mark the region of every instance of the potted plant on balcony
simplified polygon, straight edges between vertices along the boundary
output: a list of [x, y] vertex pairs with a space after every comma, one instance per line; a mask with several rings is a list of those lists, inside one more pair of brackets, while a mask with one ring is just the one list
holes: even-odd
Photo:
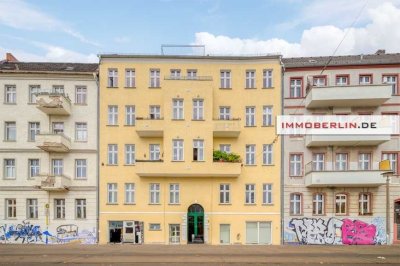
[[228, 153], [224, 151], [214, 150], [213, 153], [213, 161], [216, 162], [241, 162], [240, 156], [234, 153]]

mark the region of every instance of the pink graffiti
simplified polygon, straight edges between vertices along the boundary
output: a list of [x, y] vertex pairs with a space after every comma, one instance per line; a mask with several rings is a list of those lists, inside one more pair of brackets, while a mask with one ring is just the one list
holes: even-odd
[[349, 245], [372, 245], [376, 243], [374, 239], [376, 232], [376, 226], [372, 224], [368, 224], [364, 222], [357, 220], [353, 221], [349, 219], [344, 219], [342, 226], [342, 243]]

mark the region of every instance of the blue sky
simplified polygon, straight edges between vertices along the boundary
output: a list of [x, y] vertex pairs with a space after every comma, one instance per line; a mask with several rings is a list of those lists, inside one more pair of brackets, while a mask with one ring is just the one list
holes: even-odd
[[[96, 61], [96, 54], [108, 52], [127, 53], [160, 53], [160, 44], [201, 44], [206, 46], [206, 54], [253, 54], [280, 53], [286, 56], [329, 55], [347, 32], [347, 36], [337, 54], [373, 53], [377, 49], [383, 48], [390, 52], [396, 52], [400, 38], [399, 31], [393, 32], [392, 28], [400, 24], [400, 1], [358, 0], [349, 1], [345, 0], [330, 1], [326, 0], [250, 0], [246, 1], [232, 0], [154, 0], [143, 1], [71, 0], [66, 1], [46, 0], [37, 1], [21, 0], [0, 0], [0, 53], [13, 52], [20, 60], [31, 61], [74, 61], [91, 62]], [[353, 27], [348, 29], [355, 22]]]

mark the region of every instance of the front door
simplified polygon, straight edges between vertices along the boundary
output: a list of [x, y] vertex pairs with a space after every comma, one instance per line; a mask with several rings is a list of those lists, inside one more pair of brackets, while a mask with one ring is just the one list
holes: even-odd
[[396, 241], [400, 241], [400, 200], [399, 200], [394, 203], [394, 220], [395, 224], [394, 225], [394, 229], [396, 237], [394, 240]]
[[202, 206], [198, 204], [192, 204], [188, 209], [188, 243], [204, 243], [204, 210]]
[[172, 244], [179, 244], [180, 242], [180, 225], [178, 224], [170, 224], [169, 227], [169, 242]]
[[230, 242], [230, 224], [220, 224], [220, 244], [229, 244]]

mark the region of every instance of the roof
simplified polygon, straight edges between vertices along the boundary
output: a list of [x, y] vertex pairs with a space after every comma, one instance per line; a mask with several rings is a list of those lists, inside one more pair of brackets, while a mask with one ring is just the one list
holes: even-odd
[[[369, 65], [381, 65], [400, 64], [400, 53], [394, 53], [392, 54], [376, 54], [358, 55], [336, 56], [332, 57], [332, 59], [329, 63], [329, 66], [346, 66]], [[283, 58], [283, 63], [286, 68], [293, 68], [324, 67], [330, 58], [330, 56], [324, 56], [322, 57], [307, 57]]]
[[278, 54], [273, 54], [246, 56], [234, 56], [236, 55], [228, 56], [206, 55], [205, 56], [191, 55], [156, 55], [134, 54], [99, 54], [100, 59], [111, 58], [121, 58], [144, 59], [188, 59], [221, 60], [252, 60], [275, 59], [280, 59], [282, 55]]
[[16, 62], [0, 61], [0, 72], [15, 72], [19, 71], [24, 72], [58, 72], [85, 73], [89, 73], [96, 72], [98, 68], [98, 64], [80, 63], [61, 63], [39, 62]]

